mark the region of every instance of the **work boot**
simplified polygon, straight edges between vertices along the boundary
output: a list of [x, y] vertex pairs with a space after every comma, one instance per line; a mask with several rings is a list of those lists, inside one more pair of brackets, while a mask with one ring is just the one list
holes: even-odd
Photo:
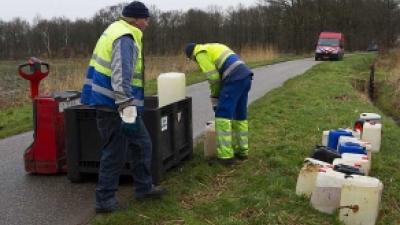
[[95, 211], [97, 214], [106, 214], [127, 209], [127, 206], [119, 206], [118, 204], [118, 206], [110, 208], [96, 208]]
[[238, 162], [236, 158], [228, 158], [224, 159], [219, 158], [217, 159], [217, 163], [218, 163], [224, 166], [232, 166], [238, 164]]
[[148, 199], [160, 199], [163, 195], [167, 193], [167, 189], [161, 186], [152, 186], [152, 189], [148, 192], [140, 195], [136, 195], [136, 197], [135, 197], [137, 201], [142, 201]]
[[248, 155], [236, 154], [235, 153], [235, 158], [241, 161], [244, 161], [248, 159]]

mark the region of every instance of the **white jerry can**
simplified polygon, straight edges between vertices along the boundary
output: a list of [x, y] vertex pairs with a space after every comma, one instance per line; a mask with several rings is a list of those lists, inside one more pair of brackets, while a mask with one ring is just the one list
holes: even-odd
[[213, 121], [208, 121], [206, 124], [204, 146], [204, 157], [207, 159], [215, 158], [217, 153], [216, 152], [216, 141], [215, 122]]
[[185, 74], [183, 73], [171, 72], [169, 73], [163, 73], [158, 76], [157, 81], [157, 89], [158, 93], [159, 107], [160, 107], [185, 99], [186, 95], [186, 89]]
[[298, 176], [296, 187], [296, 194], [300, 196], [305, 195], [303, 196], [310, 197], [315, 185], [317, 175], [321, 169], [328, 170], [328, 169], [332, 169], [332, 165], [328, 163], [314, 159], [310, 158], [306, 158], [304, 161], [303, 167], [301, 169]]
[[365, 174], [366, 175], [368, 175], [371, 169], [372, 165], [372, 155], [370, 151], [368, 151], [368, 155], [358, 154], [346, 153], [342, 154], [342, 159], [345, 160], [355, 160], [359, 161], [355, 163], [357, 167], [358, 164], [360, 168]]
[[351, 166], [357, 168], [359, 168], [361, 172], [362, 172], [366, 175], [368, 175], [370, 170], [370, 161], [366, 155], [360, 154], [344, 153], [343, 155], [342, 153], [342, 158], [338, 158], [334, 159], [333, 164], [334, 166], [337, 165], [341, 164]]
[[374, 225], [378, 216], [379, 209], [383, 188], [383, 184], [376, 178], [364, 176], [352, 175], [346, 179], [344, 185], [343, 183], [339, 212], [339, 219], [347, 225]]
[[380, 151], [381, 141], [381, 136], [382, 124], [378, 123], [373, 123], [365, 122], [363, 126], [363, 130], [361, 139], [366, 142], [369, 142], [371, 145], [371, 151], [374, 152], [378, 152]]
[[310, 202], [311, 202], [312, 207], [323, 213], [332, 214], [336, 211], [340, 204], [341, 195], [341, 191], [343, 184], [345, 181], [345, 174], [332, 170], [328, 170], [325, 172], [319, 172], [317, 175], [315, 187], [312, 193]]

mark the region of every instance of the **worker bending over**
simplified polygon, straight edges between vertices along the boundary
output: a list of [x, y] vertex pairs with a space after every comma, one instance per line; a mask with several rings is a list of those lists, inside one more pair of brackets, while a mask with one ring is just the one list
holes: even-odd
[[233, 52], [230, 48], [225, 45], [218, 43], [199, 44], [189, 43], [186, 47], [185, 52], [188, 58], [196, 62], [206, 76], [210, 84], [212, 105], [215, 112], [215, 122], [217, 149], [217, 161], [224, 165], [231, 165], [236, 163], [237, 159], [244, 160], [248, 158], [248, 128], [247, 111], [248, 93], [251, 87], [253, 73], [244, 62], [240, 60], [239, 56]]

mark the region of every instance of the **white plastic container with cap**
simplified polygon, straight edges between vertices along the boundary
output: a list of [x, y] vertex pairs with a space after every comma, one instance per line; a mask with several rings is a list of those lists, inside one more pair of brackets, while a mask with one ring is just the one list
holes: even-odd
[[328, 170], [324, 172], [319, 172], [317, 175], [315, 187], [312, 192], [311, 199], [311, 205], [316, 209], [321, 212], [327, 213], [332, 215], [339, 206], [341, 197], [341, 191], [343, 184], [345, 181], [345, 174], [332, 170]]
[[343, 155], [342, 153], [342, 158], [338, 158], [334, 159], [333, 164], [334, 165], [338, 165], [340, 164], [352, 166], [356, 168], [359, 168], [361, 172], [362, 172], [366, 175], [368, 175], [370, 170], [371, 164], [369, 159], [368, 156], [361, 154], [344, 153]]
[[313, 190], [315, 186], [315, 183], [317, 175], [321, 168], [322, 169], [327, 170], [332, 169], [332, 165], [328, 163], [314, 159], [310, 158], [306, 158], [304, 161], [304, 165], [300, 171], [297, 181], [296, 188], [296, 194], [300, 196], [305, 195], [303, 196], [310, 197]]
[[377, 123], [371, 122], [373, 123], [367, 122], [366, 121], [363, 125], [363, 130], [361, 139], [366, 142], [372, 143], [371, 144], [371, 151], [374, 152], [378, 152], [380, 151], [381, 141], [381, 135], [382, 125], [381, 123]]
[[378, 216], [379, 209], [381, 200], [381, 196], [383, 189], [383, 185], [378, 179], [371, 177], [361, 176], [355, 175], [351, 175], [345, 179], [342, 189], [339, 212], [339, 219], [347, 225], [374, 225]]
[[185, 74], [183, 73], [172, 72], [168, 73], [163, 73], [158, 76], [157, 82], [157, 86], [159, 103], [159, 107], [161, 107], [181, 100], [185, 98], [186, 96], [186, 91]]
[[204, 147], [204, 156], [206, 159], [215, 158], [216, 156], [216, 139], [215, 126], [215, 122], [213, 121], [208, 121], [206, 124], [205, 134]]

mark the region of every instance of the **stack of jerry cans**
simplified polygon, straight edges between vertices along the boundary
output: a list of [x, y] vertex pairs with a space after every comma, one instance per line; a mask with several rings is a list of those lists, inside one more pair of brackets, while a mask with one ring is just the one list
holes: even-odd
[[375, 225], [378, 215], [383, 187], [383, 183], [376, 178], [362, 175], [370, 175], [372, 164], [372, 154], [380, 151], [382, 126], [380, 115], [375, 113], [362, 113], [356, 122], [353, 130], [341, 128], [323, 131], [322, 138], [322, 144], [328, 149], [339, 154], [340, 158], [335, 158], [332, 163], [319, 162], [314, 159], [306, 159], [297, 179], [296, 194], [310, 197], [310, 202], [313, 207], [321, 212], [331, 214], [337, 211], [339, 212], [339, 218], [345, 225]]

